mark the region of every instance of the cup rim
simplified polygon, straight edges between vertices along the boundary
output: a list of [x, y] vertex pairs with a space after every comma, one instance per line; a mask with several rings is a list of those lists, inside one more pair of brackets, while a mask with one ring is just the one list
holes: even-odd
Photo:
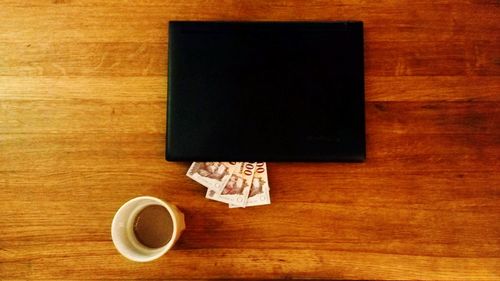
[[[161, 199], [151, 196], [139, 196], [129, 200], [122, 205], [116, 212], [113, 218], [111, 226], [111, 234], [113, 243], [116, 249], [125, 257], [130, 260], [140, 262], [145, 262], [154, 260], [164, 255], [167, 251], [171, 249], [175, 242], [174, 239], [178, 230], [178, 223], [176, 218], [176, 214], [170, 204], [166, 202]], [[172, 235], [168, 243], [159, 249], [161, 250], [150, 255], [145, 255], [141, 257], [131, 256], [121, 251], [121, 248], [117, 244], [118, 237], [116, 237], [115, 230], [118, 226], [117, 218], [120, 213], [124, 211], [128, 206], [142, 200], [151, 200], [155, 202], [142, 207], [141, 210], [147, 206], [152, 205], [160, 205], [166, 208], [173, 221], [173, 230]], [[131, 211], [131, 215], [137, 214], [136, 210]]]

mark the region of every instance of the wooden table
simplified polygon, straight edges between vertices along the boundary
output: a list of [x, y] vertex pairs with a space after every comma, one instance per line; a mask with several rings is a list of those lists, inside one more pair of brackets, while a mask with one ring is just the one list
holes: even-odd
[[[52, 0], [2, 0], [0, 4], [0, 222], [0, 279], [61, 279], [260, 279], [267, 278], [500, 280], [500, 3], [494, 0], [418, 1], [349, 1], [282, 1]], [[184, 176], [189, 163], [171, 163], [164, 161], [167, 54], [167, 21], [178, 20], [364, 20], [366, 36], [366, 84], [367, 162], [360, 164], [269, 163], [272, 206], [238, 210], [204, 198], [204, 188]], [[152, 263], [132, 263], [117, 253], [110, 239], [110, 223], [120, 204], [137, 195], [153, 195], [175, 203], [186, 213], [187, 229], [172, 252]]]

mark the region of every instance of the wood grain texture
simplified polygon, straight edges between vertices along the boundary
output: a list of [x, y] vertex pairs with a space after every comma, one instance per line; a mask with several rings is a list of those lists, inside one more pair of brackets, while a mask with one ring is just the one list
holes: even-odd
[[[0, 280], [126, 280], [275, 279], [452, 280], [500, 280], [500, 2], [485, 0], [432, 1], [355, 1], [297, 0], [255, 1], [73, 0], [0, 0], [0, 173]], [[363, 20], [365, 24], [367, 159], [366, 163], [269, 163], [272, 202], [270, 206], [238, 210], [204, 199], [204, 189], [184, 176], [189, 164], [164, 161], [168, 20]], [[138, 195], [153, 195], [176, 203], [186, 215], [187, 229], [172, 251], [157, 261], [144, 264], [130, 262], [118, 254], [110, 239], [110, 223], [119, 205]]]

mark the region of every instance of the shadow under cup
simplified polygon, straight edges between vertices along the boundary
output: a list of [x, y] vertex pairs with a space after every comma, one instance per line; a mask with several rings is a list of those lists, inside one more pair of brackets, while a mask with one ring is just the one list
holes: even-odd
[[[111, 230], [112, 239], [115, 246], [120, 253], [127, 258], [134, 261], [141, 262], [151, 261], [160, 257], [171, 249], [180, 236], [185, 227], [184, 217], [183, 213], [178, 210], [176, 206], [154, 197], [148, 196], [142, 196], [131, 199], [119, 208], [113, 219]], [[146, 207], [152, 205], [159, 205], [166, 208], [172, 218], [173, 228], [172, 236], [169, 240], [167, 244], [159, 248], [150, 248], [143, 245], [136, 239], [134, 232], [133, 227], [136, 216]]]

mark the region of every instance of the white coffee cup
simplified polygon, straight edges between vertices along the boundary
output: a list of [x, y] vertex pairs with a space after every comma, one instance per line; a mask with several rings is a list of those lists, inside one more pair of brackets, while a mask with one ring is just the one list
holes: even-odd
[[[142, 262], [152, 261], [160, 257], [172, 248], [175, 243], [179, 238], [182, 232], [185, 228], [184, 214], [174, 205], [157, 198], [149, 196], [142, 196], [131, 199], [119, 208], [114, 217], [112, 222], [111, 231], [112, 240], [115, 246], [120, 253], [127, 258], [133, 261]], [[134, 220], [141, 210], [150, 205], [159, 205], [165, 207], [168, 211], [172, 219], [173, 225], [173, 231], [172, 236], [169, 241], [165, 246], [155, 249], [146, 247], [139, 242], [135, 236], [133, 230]]]

